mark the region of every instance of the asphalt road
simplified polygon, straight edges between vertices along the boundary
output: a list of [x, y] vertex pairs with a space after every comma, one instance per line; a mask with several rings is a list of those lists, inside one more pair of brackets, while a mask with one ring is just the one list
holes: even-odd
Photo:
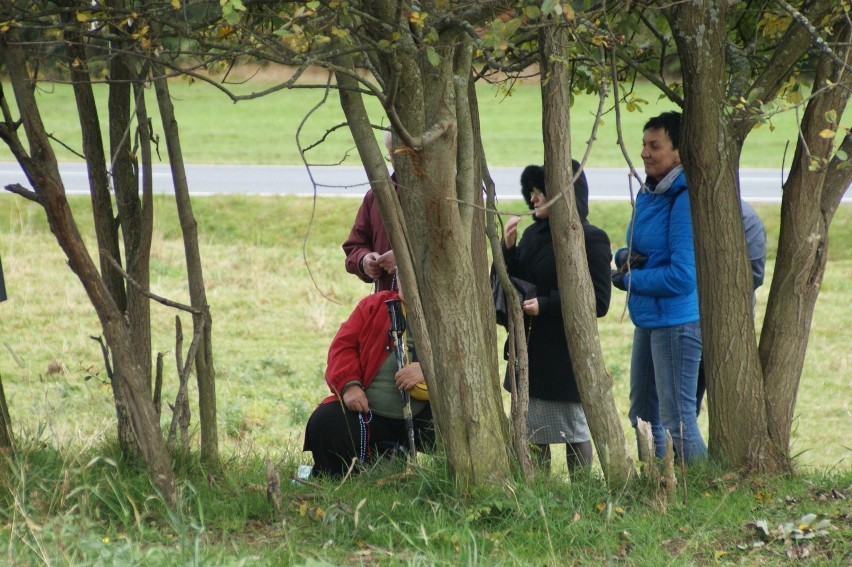
[[[306, 168], [300, 166], [188, 165], [187, 173], [191, 196], [203, 196], [225, 194], [270, 195], [314, 195], [314, 187]], [[313, 167], [311, 171], [317, 195], [362, 197], [368, 186], [363, 167]], [[776, 170], [748, 169], [740, 171], [742, 195], [749, 202], [781, 202], [782, 171]], [[627, 169], [587, 169], [591, 200], [629, 200]], [[491, 173], [496, 185], [498, 199], [508, 200], [520, 197], [519, 182], [521, 167], [493, 168]], [[59, 167], [68, 194], [89, 194], [85, 165], [81, 163], [65, 163]], [[15, 182], [30, 187], [16, 162], [0, 162], [0, 188]], [[154, 167], [154, 192], [159, 193], [172, 193], [168, 165], [159, 165]], [[842, 200], [846, 203], [852, 203], [852, 196], [848, 191]], [[634, 192], [638, 188], [634, 181]]]

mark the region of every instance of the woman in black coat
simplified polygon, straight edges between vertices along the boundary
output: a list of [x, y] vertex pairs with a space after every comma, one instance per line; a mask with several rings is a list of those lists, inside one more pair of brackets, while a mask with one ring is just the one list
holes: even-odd
[[[534, 210], [534, 223], [526, 228], [517, 246], [517, 227], [520, 217], [513, 217], [507, 221], [504, 231], [503, 252], [509, 274], [536, 284], [537, 297], [524, 301], [523, 308], [528, 343], [529, 367], [529, 414], [527, 423], [530, 440], [539, 448], [538, 459], [546, 468], [550, 465], [550, 444], [565, 443], [569, 472], [592, 463], [591, 437], [574, 376], [564, 330], [548, 209], [542, 209], [548, 199], [544, 184], [544, 167], [531, 165], [521, 175], [522, 193], [529, 207]], [[585, 176], [581, 174], [574, 184], [576, 205], [583, 226], [587, 259], [595, 294], [597, 316], [601, 317], [608, 312], [611, 288], [610, 269], [610, 242], [606, 232], [588, 223], [588, 187]], [[580, 167], [575, 160], [573, 166], [575, 173]]]

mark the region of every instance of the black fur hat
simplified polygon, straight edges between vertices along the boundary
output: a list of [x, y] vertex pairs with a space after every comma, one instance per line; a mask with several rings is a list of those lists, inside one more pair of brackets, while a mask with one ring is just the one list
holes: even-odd
[[[528, 206], [532, 210], [534, 206], [532, 202], [532, 193], [533, 189], [538, 189], [547, 196], [544, 167], [539, 165], [529, 165], [523, 171], [520, 178], [522, 195]], [[574, 183], [575, 201], [579, 216], [581, 220], [585, 220], [588, 215], [588, 185], [584, 171]], [[574, 175], [579, 170], [580, 166], [579, 161], [573, 160], [572, 164]]]

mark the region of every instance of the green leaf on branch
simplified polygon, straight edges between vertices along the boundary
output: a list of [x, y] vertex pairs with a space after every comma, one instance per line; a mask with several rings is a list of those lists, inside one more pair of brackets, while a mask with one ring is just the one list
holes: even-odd
[[825, 120], [830, 123], [832, 124], [836, 124], [837, 122], [837, 111], [833, 109], [828, 111], [827, 111], [824, 116]]
[[561, 7], [559, 0], [543, 0], [541, 8], [542, 15], [549, 15], [554, 13], [558, 14], [562, 12]]
[[426, 52], [427, 58], [429, 62], [433, 67], [437, 67], [440, 63], [441, 59], [440, 55], [437, 52], [433, 47], [430, 46], [426, 48]]
[[523, 13], [526, 18], [533, 19], [537, 19], [542, 16], [542, 12], [540, 8], [536, 6], [528, 6], [523, 9]]

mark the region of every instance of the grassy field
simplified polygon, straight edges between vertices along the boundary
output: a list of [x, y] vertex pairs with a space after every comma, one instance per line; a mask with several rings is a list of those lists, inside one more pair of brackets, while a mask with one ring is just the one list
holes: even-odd
[[[689, 505], [677, 504], [662, 515], [640, 491], [608, 491], [601, 482], [570, 482], [557, 452], [555, 474], [462, 501], [455, 497], [442, 459], [426, 456], [414, 477], [399, 478], [383, 467], [346, 484], [283, 485], [283, 507], [277, 513], [266, 503], [263, 459], [271, 459], [286, 480], [300, 462], [311, 462], [301, 451], [303, 424], [326, 390], [322, 376], [328, 343], [342, 320], [369, 287], [343, 272], [341, 243], [359, 202], [349, 199], [211, 197], [194, 201], [213, 316], [221, 446], [225, 469], [216, 477], [199, 468], [193, 458], [176, 462], [181, 482], [180, 507], [167, 514], [142, 471], [115, 463], [114, 412], [98, 346], [90, 337], [101, 332], [81, 287], [66, 265], [38, 207], [10, 195], [0, 195], [0, 241], [10, 300], [0, 305], [0, 367], [21, 454], [10, 481], [0, 476], [9, 498], [0, 512], [6, 564], [297, 565], [379, 564], [454, 565], [604, 564], [616, 561], [631, 565], [688, 564], [775, 564], [792, 553], [806, 553], [821, 564], [840, 565], [852, 556], [852, 519], [840, 498], [852, 484], [848, 430], [852, 390], [846, 328], [852, 319], [850, 282], [852, 227], [852, 208], [842, 206], [833, 224], [831, 256], [815, 316], [796, 414], [793, 442], [801, 477], [794, 480], [764, 479], [747, 483], [710, 467], [691, 470], [687, 478]], [[152, 292], [187, 302], [178, 225], [172, 198], [158, 197], [152, 260]], [[624, 315], [624, 296], [616, 291], [610, 312], [600, 323], [604, 357], [613, 376], [619, 413], [626, 417], [631, 324]], [[175, 397], [173, 309], [154, 306], [154, 348], [167, 353], [166, 400]], [[764, 518], [770, 527], [800, 524], [812, 512], [831, 528], [806, 530], [808, 543], [756, 538], [752, 523]], [[621, 245], [628, 204], [592, 203], [591, 220], [608, 231], [615, 246]], [[757, 206], [769, 229], [769, 282], [777, 242], [778, 206]], [[92, 237], [86, 198], [71, 199], [84, 233]], [[766, 301], [766, 288], [758, 293], [758, 323]]]
[[[842, 206], [833, 221], [828, 266], [814, 317], [794, 425], [793, 447], [800, 476], [791, 480], [767, 478], [746, 482], [709, 466], [692, 468], [686, 477], [688, 504], [678, 503], [662, 513], [635, 489], [609, 490], [600, 482], [569, 479], [557, 448], [554, 474], [467, 499], [457, 499], [442, 458], [425, 456], [415, 474], [400, 479], [384, 467], [344, 484], [291, 485], [288, 481], [297, 464], [311, 461], [301, 450], [304, 422], [326, 390], [322, 376], [329, 342], [343, 319], [370, 287], [344, 272], [341, 247], [359, 202], [352, 199], [213, 197], [194, 200], [207, 288], [213, 316], [222, 471], [214, 476], [197, 466], [195, 455], [176, 461], [181, 493], [178, 510], [166, 512], [143, 471], [118, 461], [114, 443], [114, 407], [98, 343], [100, 326], [77, 279], [70, 271], [39, 207], [14, 195], [0, 194], [0, 249], [10, 301], [0, 304], [0, 370], [18, 443], [19, 459], [0, 469], [0, 534], [7, 543], [0, 564], [137, 565], [284, 565], [399, 564], [427, 565], [774, 564], [808, 556], [818, 564], [847, 565], [852, 558], [852, 520], [846, 499], [852, 491], [852, 448], [848, 440], [852, 403], [847, 330], [852, 324], [852, 207]], [[174, 90], [188, 161], [198, 163], [297, 163], [294, 134], [298, 121], [321, 95], [303, 91], [233, 105], [207, 87], [175, 83]], [[492, 165], [520, 165], [541, 161], [538, 89], [525, 84], [505, 100], [492, 88], [480, 89], [486, 148]], [[157, 196], [151, 266], [152, 292], [174, 300], [188, 302], [180, 231], [172, 197]], [[616, 402], [626, 430], [629, 358], [632, 327], [624, 308], [624, 294], [614, 291], [611, 310], [599, 325], [606, 366], [614, 378]], [[73, 145], [78, 144], [67, 87], [40, 93], [47, 129]], [[794, 131], [779, 122], [776, 131], [757, 130], [743, 159], [746, 166], [779, 167], [784, 144]], [[154, 305], [153, 349], [166, 353], [166, 401], [175, 399], [174, 310]], [[623, 244], [629, 204], [593, 202], [589, 220], [608, 231], [614, 248]], [[757, 324], [761, 323], [777, 247], [780, 206], [757, 205], [769, 233], [767, 285], [758, 291]], [[277, 512], [266, 503], [264, 462], [268, 457], [283, 475], [284, 503]], [[591, 166], [622, 165], [609, 128], [601, 130]], [[312, 117], [308, 140], [342, 119], [334, 100]], [[88, 199], [76, 196], [70, 201], [91, 251], [95, 245]], [[575, 151], [582, 151], [592, 103], [579, 101], [574, 109]], [[317, 151], [314, 162], [337, 162], [352, 144], [339, 132], [334, 143]], [[629, 114], [628, 141], [637, 155], [642, 121], [663, 108], [654, 106], [642, 114]], [[761, 540], [752, 524], [765, 519], [771, 533]], [[803, 518], [816, 513], [823, 527]], [[699, 421], [706, 434], [707, 411]], [[11, 159], [2, 147], [0, 161]], [[801, 530], [801, 540], [786, 525]]]
[[[188, 163], [301, 164], [295, 135], [303, 118], [323, 100], [324, 90], [301, 89], [234, 103], [222, 93], [204, 84], [173, 81], [171, 88], [182, 139], [184, 158]], [[489, 162], [492, 166], [521, 166], [544, 161], [541, 131], [541, 93], [537, 84], [520, 83], [511, 92], [489, 85], [481, 85], [478, 90], [484, 148]], [[795, 115], [787, 112], [772, 119], [772, 124], [756, 128], [749, 137], [742, 156], [742, 167], [780, 168], [790, 163], [796, 139]], [[71, 88], [66, 85], [49, 85], [38, 91], [38, 99], [46, 127], [55, 137], [79, 152], [80, 140]], [[636, 96], [648, 102], [642, 112], [622, 112], [625, 143], [635, 167], [640, 165], [642, 126], [652, 116], [674, 107], [646, 85], [638, 85]], [[621, 167], [625, 163], [616, 141], [616, 122], [612, 104], [609, 100], [588, 165], [592, 167]], [[353, 140], [345, 127], [329, 135], [328, 141], [307, 154], [308, 162], [316, 164], [360, 164]], [[312, 113], [305, 123], [300, 141], [302, 147], [310, 146], [328, 130], [344, 121], [336, 92], [332, 91], [325, 102]], [[573, 152], [578, 157], [586, 151], [598, 103], [596, 96], [577, 96], [571, 111]], [[100, 117], [106, 117], [106, 88], [102, 85], [97, 88]], [[368, 104], [374, 124], [386, 125], [376, 104]], [[75, 161], [81, 159], [67, 149], [56, 147], [60, 160]], [[153, 94], [147, 108], [157, 117]], [[162, 143], [159, 152], [163, 160], [167, 159], [166, 147]], [[11, 161], [11, 156], [5, 157], [1, 148], [0, 161]], [[248, 93], [248, 85], [236, 88], [241, 93]], [[155, 132], [162, 132], [155, 117]], [[257, 91], [266, 84], [262, 83], [252, 87]]]
[[[359, 201], [347, 199], [213, 197], [195, 200], [209, 300], [212, 306], [221, 431], [226, 444], [248, 443], [272, 452], [299, 448], [303, 423], [325, 389], [322, 377], [328, 343], [357, 300], [371, 288], [344, 272], [341, 248]], [[99, 325], [78, 281], [69, 270], [37, 206], [4, 194], [0, 198], [2, 257], [10, 300], [0, 305], [0, 321], [5, 349], [0, 352], [0, 368], [16, 425], [32, 431], [43, 429], [51, 442], [61, 446], [111, 431], [113, 409], [98, 345], [88, 337], [99, 334]], [[843, 343], [852, 314], [848, 298], [852, 296], [848, 276], [852, 268], [852, 251], [841, 243], [852, 241], [852, 209], [842, 206], [832, 224], [830, 258], [814, 320], [795, 421], [794, 450], [803, 466], [849, 466], [848, 420], [852, 411], [852, 384], [848, 379], [851, 358]], [[178, 224], [171, 199], [159, 196], [152, 257], [152, 292], [179, 301], [188, 302]], [[624, 294], [615, 290], [610, 313], [601, 321], [600, 329], [607, 369], [612, 373], [621, 414], [626, 417], [629, 362], [632, 326], [624, 311]], [[592, 203], [591, 220], [609, 232], [614, 247], [622, 245], [629, 208], [627, 203]], [[757, 206], [770, 234], [766, 285], [758, 291], [757, 322], [761, 321], [777, 243], [779, 208], [775, 205]], [[172, 354], [174, 310], [155, 305], [154, 349]], [[85, 234], [92, 235], [87, 199], [72, 199]]]

